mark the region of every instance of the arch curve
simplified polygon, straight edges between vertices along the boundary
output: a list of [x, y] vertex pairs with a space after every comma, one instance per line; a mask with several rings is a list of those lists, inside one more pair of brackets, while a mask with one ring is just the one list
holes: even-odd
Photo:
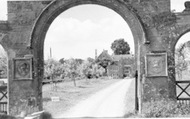
[[190, 29], [187, 29], [183, 32], [173, 41], [172, 46], [172, 50], [175, 51], [176, 44], [177, 44], [181, 37], [183, 37], [185, 34], [190, 33]]
[[30, 40], [30, 45], [28, 45], [32, 48], [35, 47], [36, 49], [36, 44], [43, 46], [44, 41], [46, 33], [49, 28], [51, 24], [58, 15], [70, 8], [76, 6], [84, 4], [95, 4], [99, 5], [104, 6], [113, 10], [121, 16], [126, 22], [129, 26], [132, 32], [134, 39], [135, 44], [139, 43], [138, 42], [138, 40], [142, 40], [142, 37], [140, 36], [144, 36], [144, 29], [140, 19], [137, 16], [134, 12], [130, 11], [124, 3], [119, 0], [77, 0], [54, 0], [45, 8], [35, 22], [31, 33]]
[[134, 12], [129, 9], [125, 3], [119, 0], [54, 0], [44, 9], [37, 19], [33, 26], [33, 28], [31, 32], [29, 48], [30, 48], [34, 58], [33, 62], [34, 72], [35, 72], [33, 78], [34, 78], [36, 83], [35, 87], [37, 87], [38, 91], [39, 103], [39, 109], [42, 110], [42, 83], [39, 82], [41, 82], [43, 78], [44, 66], [44, 54], [43, 56], [44, 50], [44, 40], [47, 32], [54, 19], [63, 12], [72, 7], [78, 6], [79, 5], [90, 4], [94, 4], [103, 6], [109, 8], [119, 14], [126, 22], [129, 26], [132, 32], [134, 40], [135, 50], [136, 65], [138, 69], [140, 75], [141, 66], [140, 59], [141, 55], [140, 46], [144, 41], [146, 38], [144, 28], [138, 16]]
[[[120, 0], [53, 0], [41, 13], [34, 23], [29, 42], [30, 42], [29, 47], [32, 51], [36, 62], [34, 62], [35, 67], [38, 67], [34, 70], [39, 73], [37, 77], [43, 78], [43, 61], [44, 57], [43, 53], [44, 47], [44, 40], [47, 32], [50, 26], [56, 17], [68, 9], [79, 5], [90, 4], [94, 4], [106, 7], [114, 11], [124, 19], [129, 26], [133, 35], [134, 41], [135, 51], [135, 55], [136, 61], [140, 61], [140, 55], [139, 46], [144, 43], [146, 35], [144, 30], [143, 23], [142, 23], [140, 18], [138, 15], [128, 8], [131, 5], [125, 3]], [[141, 64], [136, 62], [138, 66], [139, 65]], [[140, 71], [140, 65], [138, 68], [139, 68]]]

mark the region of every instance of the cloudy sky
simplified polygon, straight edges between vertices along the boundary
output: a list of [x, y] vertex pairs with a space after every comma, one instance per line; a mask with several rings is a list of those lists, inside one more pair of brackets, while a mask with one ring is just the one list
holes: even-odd
[[[80, 58], [84, 59], [88, 57], [95, 58], [95, 49], [97, 49], [99, 55], [103, 49], [108, 50], [111, 55], [112, 53], [110, 48], [112, 42], [116, 39], [120, 38], [124, 38], [129, 44], [133, 53], [134, 49], [134, 44], [133, 37], [131, 33], [130, 29], [125, 21], [116, 13], [112, 10], [101, 6], [95, 5], [79, 5], [81, 6], [74, 7], [67, 10], [57, 17], [51, 25], [47, 33], [45, 41], [45, 45], [44, 50], [45, 50], [44, 55], [46, 59], [49, 57], [50, 47], [52, 50], [53, 59], [54, 58], [58, 60], [61, 58], [65, 58], [67, 59], [72, 57], [75, 58]], [[181, 12], [184, 8], [183, 2], [187, 0], [171, 0], [171, 10], [175, 10], [177, 12]], [[6, 0], [2, 1], [0, 1], [1, 8], [0, 6], [0, 20], [6, 20]], [[186, 35], [183, 39], [187, 39], [190, 35]], [[182, 41], [184, 40], [179, 40]]]
[[80, 58], [95, 57], [95, 49], [97, 49], [98, 53], [98, 54], [102, 52], [103, 49], [108, 50], [110, 54], [112, 53], [111, 48], [110, 50], [111, 44], [114, 40], [120, 38], [124, 38], [130, 45], [132, 50], [133, 49], [134, 49], [133, 37], [129, 28], [127, 24], [118, 14], [111, 10], [107, 8], [101, 6], [93, 5], [82, 5], [80, 6], [74, 7], [64, 12], [58, 17], [56, 19], [52, 24], [48, 32], [47, 33], [45, 41], [45, 57], [48, 56], [49, 52], [48, 48], [52, 47], [52, 51], [53, 57], [59, 58], [64, 57], [69, 58], [75, 56], [73, 57]]

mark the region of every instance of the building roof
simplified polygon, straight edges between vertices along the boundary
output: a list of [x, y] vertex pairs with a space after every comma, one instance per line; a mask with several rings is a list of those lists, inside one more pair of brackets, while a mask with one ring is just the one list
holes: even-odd
[[106, 59], [111, 60], [112, 60], [112, 57], [109, 55], [107, 50], [103, 50], [103, 52], [96, 58], [100, 60]]

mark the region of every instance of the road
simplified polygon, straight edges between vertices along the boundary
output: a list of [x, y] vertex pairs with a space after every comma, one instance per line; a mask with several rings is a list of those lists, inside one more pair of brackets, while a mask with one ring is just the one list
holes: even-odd
[[60, 115], [57, 117], [55, 118], [65, 118], [86, 117], [122, 117], [125, 115], [126, 111], [126, 105], [125, 107], [126, 100], [126, 96], [131, 83], [134, 79], [122, 79], [122, 80], [96, 93], [87, 99], [82, 101], [78, 104], [66, 112], [62, 115]]

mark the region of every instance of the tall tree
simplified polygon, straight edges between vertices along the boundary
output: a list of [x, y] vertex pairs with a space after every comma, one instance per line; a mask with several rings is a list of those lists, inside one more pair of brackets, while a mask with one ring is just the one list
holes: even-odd
[[112, 49], [115, 55], [128, 54], [130, 54], [130, 47], [128, 43], [123, 39], [121, 38], [122, 39], [118, 39], [114, 41], [111, 45], [111, 49]]

